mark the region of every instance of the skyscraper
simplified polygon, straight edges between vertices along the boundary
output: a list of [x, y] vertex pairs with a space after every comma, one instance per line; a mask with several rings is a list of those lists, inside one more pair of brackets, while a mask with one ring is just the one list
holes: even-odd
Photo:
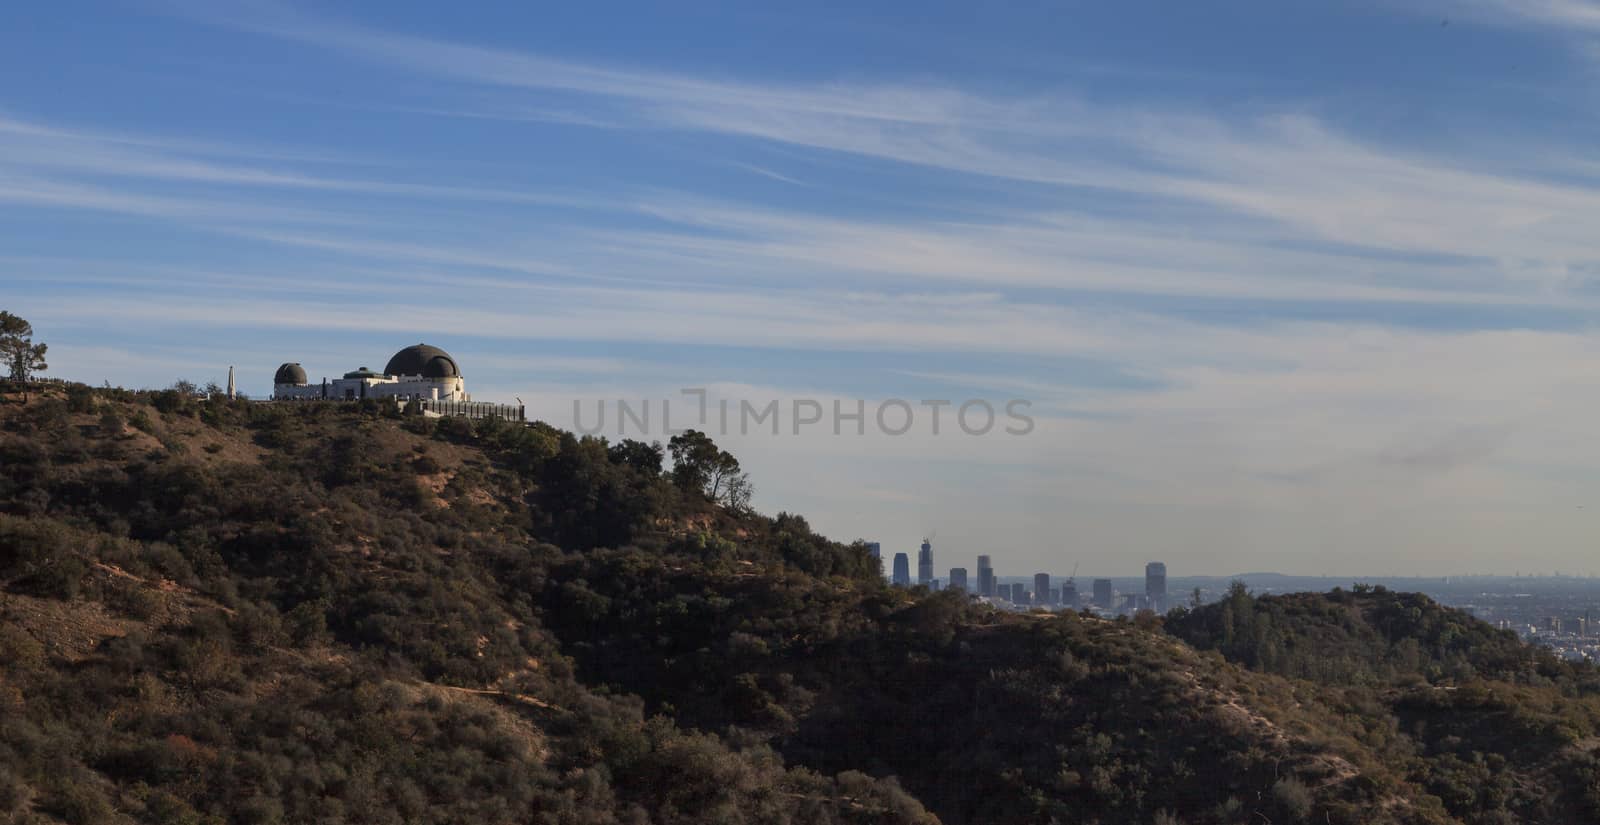
[[876, 564], [878, 573], [880, 577], [883, 575], [883, 570], [881, 554], [881, 544], [878, 542], [867, 542], [866, 545], [870, 556]]
[[1111, 579], [1102, 578], [1093, 580], [1092, 587], [1093, 606], [1106, 610], [1111, 610], [1114, 605], [1114, 588]]
[[1062, 586], [1060, 590], [1060, 605], [1065, 608], [1071, 610], [1077, 610], [1080, 605], [1079, 595], [1076, 589], [1074, 580], [1070, 577]]
[[895, 554], [893, 561], [893, 568], [892, 585], [900, 587], [910, 587], [909, 559], [908, 554], [902, 552]]
[[1167, 603], [1166, 567], [1164, 563], [1158, 562], [1147, 563], [1145, 577], [1147, 607], [1159, 613], [1165, 611]]
[[979, 555], [977, 563], [978, 569], [978, 592], [979, 596], [992, 597], [996, 595], [994, 574], [990, 555]]
[[1033, 593], [1034, 595], [1034, 604], [1041, 605], [1049, 605], [1053, 602], [1050, 597], [1051, 588], [1050, 583], [1050, 577], [1048, 573], [1037, 573], [1034, 577]]
[[967, 572], [966, 568], [955, 567], [950, 569], [949, 574], [949, 589], [963, 591], [967, 590]]
[[925, 539], [921, 545], [918, 557], [918, 584], [929, 585], [933, 582], [933, 557], [931, 543]]

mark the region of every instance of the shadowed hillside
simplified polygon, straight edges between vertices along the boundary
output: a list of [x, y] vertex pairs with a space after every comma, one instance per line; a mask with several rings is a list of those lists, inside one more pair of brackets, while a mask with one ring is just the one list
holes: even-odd
[[[80, 387], [0, 394], [0, 813], [14, 822], [550, 822], [837, 822], [1286, 823], [1581, 821], [1594, 813], [1592, 673], [1547, 660], [1470, 620], [1425, 602], [1377, 609], [1377, 594], [1307, 597], [1302, 608], [1240, 594], [1216, 609], [1136, 622], [999, 613], [955, 596], [885, 588], [863, 546], [827, 541], [794, 514], [767, 517], [713, 503], [696, 474], [668, 466], [652, 445], [578, 438], [545, 426], [406, 417], [382, 405], [261, 404]], [[1481, 792], [1467, 801], [1443, 777], [1478, 778]], [[1308, 664], [1320, 648], [1343, 665], [1319, 672]], [[1514, 771], [1515, 785], [1490, 795], [1495, 771]]]
[[1356, 590], [1254, 597], [1237, 584], [1222, 602], [1191, 611], [1177, 611], [1167, 621], [1168, 630], [1197, 648], [1218, 650], [1230, 660], [1261, 671], [1294, 677], [1320, 697], [1318, 701], [1364, 729], [1362, 741], [1443, 802], [1451, 813], [1469, 822], [1590, 822], [1600, 820], [1600, 759], [1595, 755], [1600, 725], [1600, 675], [1593, 666], [1562, 662], [1547, 650], [1522, 644], [1512, 632], [1498, 630], [1461, 612], [1442, 607], [1423, 595], [1358, 585]]

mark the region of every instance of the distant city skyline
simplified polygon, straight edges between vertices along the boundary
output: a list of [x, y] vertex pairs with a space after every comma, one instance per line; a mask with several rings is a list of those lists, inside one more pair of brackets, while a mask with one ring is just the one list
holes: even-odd
[[[1080, 563], [1069, 558], [1062, 564], [1067, 573], [1061, 573], [1052, 568], [1027, 572], [1008, 572], [994, 566], [993, 558], [1003, 558], [992, 552], [976, 552], [966, 553], [947, 547], [937, 552], [931, 539], [924, 538], [916, 541], [916, 567], [911, 582], [923, 585], [936, 579], [936, 551], [943, 560], [959, 562], [970, 561], [981, 574], [988, 571], [998, 579], [1025, 579], [1030, 582], [1042, 575], [1045, 582], [1064, 582], [1069, 579], [1091, 577], [1075, 572]], [[1154, 564], [1164, 573], [1166, 563], [1142, 560], [1132, 564], [1136, 568], [1126, 573], [1117, 573], [1108, 578], [1147, 578]], [[872, 558], [881, 558], [883, 545], [895, 546], [897, 542], [877, 539], [863, 541]], [[958, 568], [964, 573], [971, 568], [961, 566], [949, 568], [953, 572]], [[896, 553], [896, 557], [903, 555], [909, 560], [911, 551]]]
[[[1264, 576], [1281, 576], [1296, 580], [1319, 580], [1350, 583], [1367, 580], [1414, 579], [1418, 580], [1483, 578], [1488, 579], [1549, 579], [1600, 580], [1600, 565], [1591, 571], [1569, 570], [1529, 570], [1511, 569], [1506, 571], [1449, 569], [1445, 567], [1426, 572], [1401, 573], [1380, 569], [1350, 572], [1296, 572], [1284, 569], [1231, 570], [1213, 565], [1173, 576], [1173, 579], [1228, 579]], [[1003, 563], [1007, 557], [991, 551], [964, 554], [947, 546], [942, 557], [948, 561], [968, 561], [983, 557], [1001, 560], [1000, 569], [996, 570], [997, 579], [1030, 580], [1040, 572], [1047, 573], [1053, 581], [1070, 578], [1075, 567], [1080, 568], [1075, 578], [1084, 582], [1099, 578], [1145, 580], [1151, 559], [1131, 558], [1092, 570], [1070, 555], [1061, 554], [1061, 560], [1030, 572], [1022, 569], [1019, 563], [1013, 571]], [[881, 541], [866, 541], [869, 547], [886, 543]]]

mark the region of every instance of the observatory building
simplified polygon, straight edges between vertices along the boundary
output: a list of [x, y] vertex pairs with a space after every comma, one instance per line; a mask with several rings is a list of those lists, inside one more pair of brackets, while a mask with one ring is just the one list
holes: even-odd
[[442, 349], [421, 343], [402, 349], [389, 359], [382, 372], [375, 372], [364, 366], [333, 379], [323, 378], [319, 384], [310, 384], [306, 370], [298, 363], [284, 363], [275, 371], [273, 397], [274, 401], [357, 401], [365, 399], [395, 399], [404, 406], [415, 403], [425, 414], [523, 420], [522, 406], [473, 402], [465, 387], [464, 378], [456, 361]]

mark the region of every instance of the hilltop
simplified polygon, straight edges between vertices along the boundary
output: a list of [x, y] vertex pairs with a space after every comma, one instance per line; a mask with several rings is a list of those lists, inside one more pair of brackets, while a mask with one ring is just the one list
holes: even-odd
[[795, 514], [767, 516], [718, 502], [650, 445], [576, 437], [547, 426], [406, 416], [381, 404], [263, 404], [77, 387], [0, 394], [0, 813], [15, 822], [525, 822], [1284, 823], [1592, 821], [1598, 812], [1594, 673], [1548, 659], [1464, 616], [1415, 597], [1367, 592], [1256, 599], [1241, 591], [1219, 606], [1132, 621], [997, 612], [957, 596], [886, 588], [864, 546], [827, 540]]

